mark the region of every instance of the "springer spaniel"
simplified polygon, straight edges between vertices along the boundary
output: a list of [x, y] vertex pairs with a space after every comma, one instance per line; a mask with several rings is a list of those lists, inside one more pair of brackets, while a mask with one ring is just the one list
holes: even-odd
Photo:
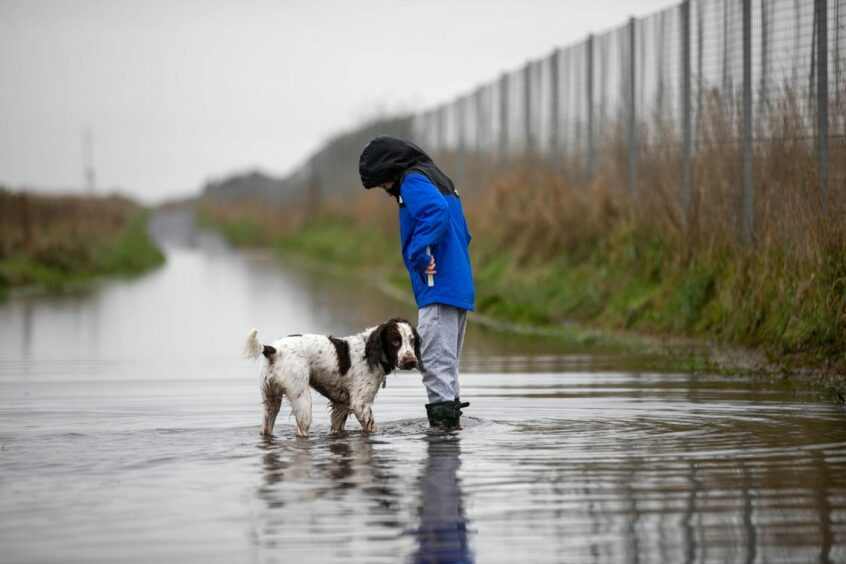
[[365, 432], [377, 432], [378, 427], [373, 419], [371, 406], [380, 386], [384, 387], [386, 376], [396, 368], [403, 369], [422, 368], [420, 358], [420, 338], [414, 326], [405, 319], [396, 318], [357, 334], [343, 338], [312, 334], [287, 336], [267, 345], [260, 345], [255, 328], [248, 334], [244, 347], [244, 355], [252, 359], [262, 355], [266, 358], [261, 377], [264, 411], [261, 435], [271, 436], [284, 394], [290, 401], [296, 421], [298, 436], [307, 437], [312, 420], [312, 403], [309, 385], [331, 401], [331, 428], [336, 431], [342, 431], [350, 413], [355, 415]]

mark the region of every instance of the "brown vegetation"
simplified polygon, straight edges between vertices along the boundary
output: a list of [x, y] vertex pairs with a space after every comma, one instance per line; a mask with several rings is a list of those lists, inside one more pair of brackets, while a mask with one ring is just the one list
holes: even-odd
[[0, 287], [39, 283], [51, 286], [61, 285], [64, 281], [111, 272], [134, 272], [162, 261], [162, 256], [147, 237], [142, 209], [130, 200], [117, 196], [98, 197], [73, 195], [50, 195], [8, 191], [0, 187]]
[[129, 216], [137, 211], [137, 206], [128, 200], [120, 197], [90, 197], [74, 195], [47, 195], [24, 192], [15, 193], [0, 188], [0, 259], [19, 253], [35, 256], [58, 245], [71, 245], [77, 241], [95, 237], [116, 236], [121, 232]]

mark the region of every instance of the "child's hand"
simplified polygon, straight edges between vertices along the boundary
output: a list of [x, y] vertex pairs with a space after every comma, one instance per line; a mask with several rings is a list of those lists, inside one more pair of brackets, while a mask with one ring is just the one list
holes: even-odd
[[426, 269], [425, 272], [426, 275], [433, 275], [437, 273], [435, 269], [435, 262], [434, 257], [432, 257], [429, 264]]

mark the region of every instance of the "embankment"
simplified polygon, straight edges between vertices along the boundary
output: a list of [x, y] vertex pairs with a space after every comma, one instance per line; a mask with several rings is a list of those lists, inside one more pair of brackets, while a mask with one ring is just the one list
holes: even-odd
[[[589, 191], [577, 192], [554, 180], [545, 179], [542, 199], [530, 197], [540, 189], [522, 176], [497, 181], [485, 201], [465, 203], [474, 240], [471, 245], [479, 312], [504, 321], [544, 327], [559, 327], [571, 321], [613, 331], [623, 330], [662, 337], [691, 337], [765, 352], [775, 369], [789, 372], [808, 368], [841, 379], [846, 362], [846, 243], [833, 225], [818, 224], [803, 236], [815, 238], [800, 252], [784, 238], [769, 237], [748, 248], [737, 243], [728, 225], [723, 238], [714, 218], [703, 213], [684, 231], [647, 208], [638, 213], [627, 213], [626, 203], [596, 182]], [[307, 219], [298, 214], [245, 203], [222, 206], [207, 202], [200, 208], [203, 221], [216, 226], [237, 244], [274, 246], [281, 251], [305, 255], [389, 281], [393, 285], [407, 290], [408, 280], [401, 263], [394, 204], [375, 190], [342, 209], [329, 207]]]
[[149, 237], [146, 229], [148, 212], [130, 200], [114, 196], [101, 197], [68, 195], [43, 195], [24, 192], [14, 193], [0, 188], [0, 295], [16, 287], [36, 287], [50, 291], [60, 290], [70, 285], [106, 275], [131, 275], [140, 273], [163, 263], [165, 257]]

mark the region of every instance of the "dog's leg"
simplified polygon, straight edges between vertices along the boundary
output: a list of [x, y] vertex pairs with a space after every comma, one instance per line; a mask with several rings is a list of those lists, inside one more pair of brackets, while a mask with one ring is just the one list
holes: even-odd
[[293, 412], [297, 425], [297, 436], [304, 437], [308, 437], [308, 433], [312, 420], [312, 401], [310, 389], [306, 387], [295, 392], [287, 391], [288, 397], [292, 404]]
[[265, 437], [271, 437], [276, 418], [280, 409], [283, 394], [280, 392], [275, 392], [269, 383], [266, 382], [262, 387], [263, 405], [264, 409], [263, 420], [261, 431], [261, 435]]
[[378, 432], [379, 429], [373, 418], [371, 406], [369, 403], [365, 405], [353, 405], [353, 411], [362, 428], [366, 432]]
[[331, 420], [331, 427], [333, 431], [343, 431], [350, 412], [347, 406], [337, 403], [332, 403]]

